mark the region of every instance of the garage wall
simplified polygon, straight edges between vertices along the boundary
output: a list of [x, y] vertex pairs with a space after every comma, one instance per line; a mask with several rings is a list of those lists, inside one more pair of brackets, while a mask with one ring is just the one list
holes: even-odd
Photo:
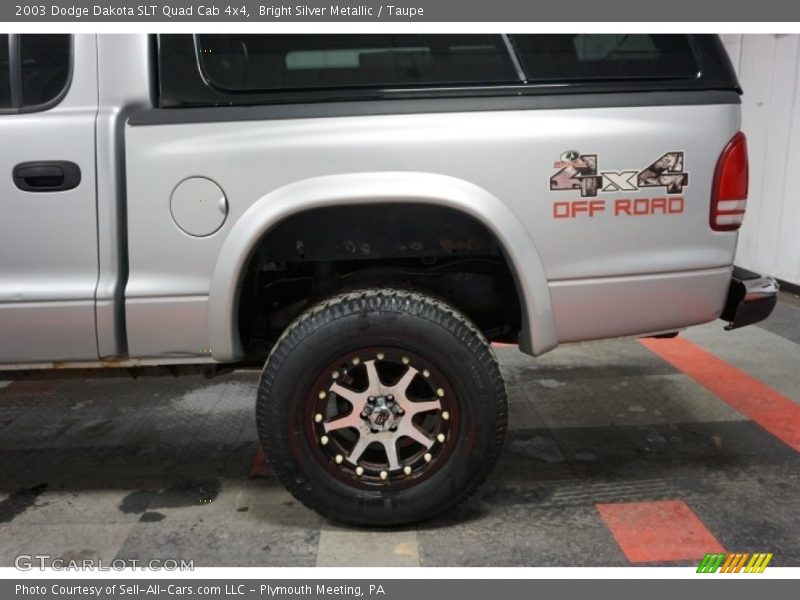
[[735, 66], [745, 93], [743, 97], [743, 128], [748, 138], [750, 161], [750, 188], [747, 212], [741, 232], [737, 257], [737, 264], [774, 276], [800, 286], [800, 35], [727, 35], [721, 36]]

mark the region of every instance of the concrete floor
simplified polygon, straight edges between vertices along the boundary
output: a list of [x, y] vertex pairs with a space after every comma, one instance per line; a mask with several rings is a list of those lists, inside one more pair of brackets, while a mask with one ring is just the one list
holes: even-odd
[[[273, 477], [248, 477], [257, 448], [253, 411], [257, 373], [239, 372], [212, 380], [195, 377], [111, 378], [0, 382], [0, 566], [12, 566], [15, 555], [45, 553], [62, 558], [193, 559], [196, 566], [430, 565], [623, 566], [632, 560], [599, 512], [598, 504], [681, 500], [725, 550], [775, 553], [772, 565], [800, 566], [800, 457], [795, 450], [633, 339], [565, 346], [535, 361], [512, 348], [497, 349], [510, 393], [510, 430], [505, 450], [493, 475], [474, 500], [440, 521], [402, 530], [376, 531], [341, 527], [322, 519], [295, 501]], [[720, 322], [689, 330], [684, 337], [800, 405], [800, 301], [786, 296], [768, 323], [725, 333]], [[698, 564], [696, 559], [652, 561], [646, 564]]]

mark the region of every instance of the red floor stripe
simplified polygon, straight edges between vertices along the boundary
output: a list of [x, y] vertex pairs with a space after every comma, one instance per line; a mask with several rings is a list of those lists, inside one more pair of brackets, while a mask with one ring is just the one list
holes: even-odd
[[260, 446], [252, 462], [248, 476], [251, 478], [263, 478], [272, 476], [273, 472], [271, 467], [266, 460], [266, 458], [262, 448]]
[[676, 500], [668, 501], [598, 504], [596, 508], [627, 558], [632, 563], [663, 562], [702, 559], [706, 553], [726, 552], [722, 546], [684, 502]]
[[643, 339], [639, 340], [643, 345], [677, 368], [796, 451], [800, 452], [800, 405], [768, 386], [684, 338], [671, 339]]

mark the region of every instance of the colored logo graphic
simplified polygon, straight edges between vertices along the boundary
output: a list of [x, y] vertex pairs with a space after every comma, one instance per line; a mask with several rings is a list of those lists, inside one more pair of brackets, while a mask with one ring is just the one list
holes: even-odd
[[561, 154], [559, 160], [554, 163], [553, 167], [559, 170], [550, 177], [549, 187], [551, 191], [572, 190], [580, 190], [581, 197], [597, 197], [598, 192], [635, 192], [645, 188], [665, 187], [668, 194], [680, 194], [689, 184], [689, 173], [684, 171], [684, 152], [678, 151], [664, 153], [656, 160], [642, 170], [636, 169], [620, 171], [599, 171], [599, 159], [597, 154], [582, 154], [576, 150], [567, 150]]
[[697, 569], [696, 573], [737, 573], [741, 572], [746, 573], [763, 573], [773, 557], [773, 553], [736, 553], [732, 554], [718, 553], [707, 553], [701, 562]]

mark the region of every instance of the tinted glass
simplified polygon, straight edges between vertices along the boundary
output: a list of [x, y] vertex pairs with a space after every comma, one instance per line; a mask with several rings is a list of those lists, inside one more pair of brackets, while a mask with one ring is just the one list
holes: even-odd
[[69, 77], [70, 49], [70, 36], [58, 34], [26, 34], [20, 36], [21, 82], [23, 106], [32, 106], [44, 104], [56, 98], [63, 90], [67, 84]]
[[5, 108], [9, 108], [11, 104], [9, 63], [8, 46], [8, 34], [0, 34], [0, 109]]
[[235, 92], [360, 87], [455, 85], [513, 82], [517, 81], [513, 65], [500, 35], [277, 35], [197, 35], [199, 56], [204, 73], [211, 84], [218, 89]]
[[511, 36], [519, 55], [528, 81], [560, 81], [642, 79], [665, 79], [692, 78], [698, 75], [698, 67], [687, 37], [682, 35], [606, 34], [581, 34], [551, 35], [536, 34]]

